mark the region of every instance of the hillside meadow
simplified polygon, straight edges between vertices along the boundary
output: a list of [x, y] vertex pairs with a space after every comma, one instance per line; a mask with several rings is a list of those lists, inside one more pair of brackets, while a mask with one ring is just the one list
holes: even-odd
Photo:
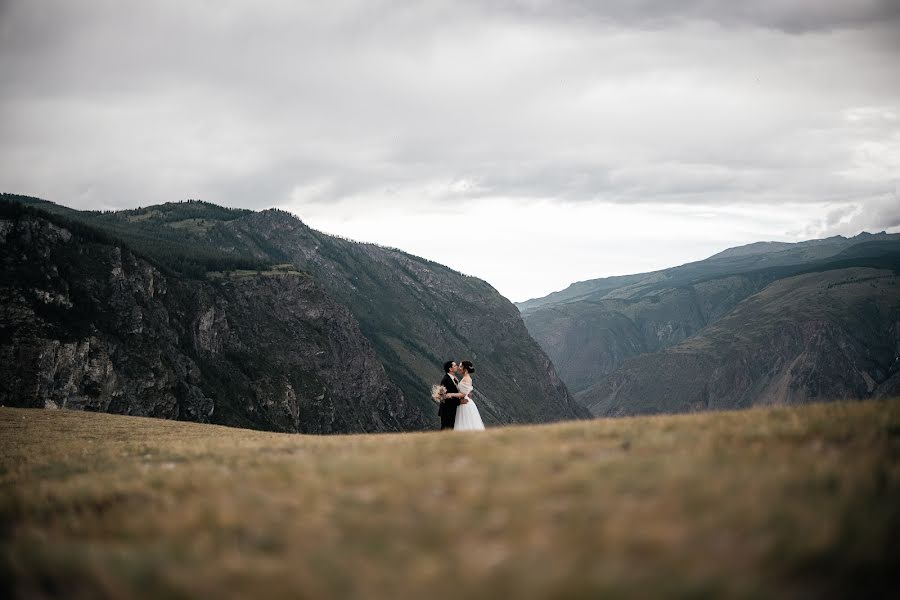
[[4, 597], [129, 598], [182, 597], [398, 598], [795, 597], [896, 596], [900, 569], [900, 400], [671, 416], [660, 416], [493, 429], [483, 433], [423, 433], [321, 437], [271, 433], [170, 421], [69, 411], [0, 408], [0, 592]]

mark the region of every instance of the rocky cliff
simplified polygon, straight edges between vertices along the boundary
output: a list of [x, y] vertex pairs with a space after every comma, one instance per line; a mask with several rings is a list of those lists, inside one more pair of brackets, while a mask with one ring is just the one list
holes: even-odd
[[895, 395], [900, 389], [900, 282], [896, 270], [857, 267], [814, 272], [778, 280], [740, 303], [732, 312], [683, 342], [665, 350], [631, 358], [577, 397], [597, 416], [610, 416], [738, 408], [764, 404], [789, 404], [846, 399], [860, 399]]
[[[41, 277], [57, 268], [67, 272], [53, 290], [27, 278], [26, 269], [11, 267], [9, 293], [10, 331], [55, 326], [56, 340], [67, 336], [72, 318], [67, 312], [55, 320], [27, 316], [38, 303], [32, 289], [58, 295], [66, 286], [98, 288], [97, 294], [84, 293], [78, 307], [92, 306], [79, 335], [67, 342], [96, 338], [115, 347], [115, 369], [158, 351], [167, 357], [164, 380], [153, 379], [165, 392], [148, 396], [116, 389], [118, 396], [128, 396], [127, 407], [100, 402], [96, 409], [171, 417], [205, 419], [267, 429], [310, 431], [370, 431], [437, 428], [438, 422], [429, 387], [440, 380], [443, 361], [469, 359], [477, 364], [476, 399], [487, 424], [530, 423], [589, 417], [587, 410], [572, 399], [546, 354], [528, 333], [517, 309], [485, 282], [394, 249], [353, 242], [314, 231], [286, 211], [242, 211], [194, 201], [105, 213], [76, 211], [34, 198], [4, 195], [2, 206], [27, 208], [38, 221], [52, 219], [78, 234], [67, 252], [114, 251], [152, 271], [155, 291], [163, 284], [166, 295], [144, 293], [141, 302], [116, 297], [106, 289], [114, 260], [101, 253], [91, 264], [52, 252], [31, 257]], [[60, 391], [72, 388], [54, 378], [41, 388], [17, 387], [15, 393], [33, 399], [67, 396], [66, 406], [75, 406], [87, 396]], [[146, 318], [145, 298], [160, 314], [159, 324], [128, 336], [126, 318]], [[15, 238], [21, 249], [4, 248], [4, 259], [11, 266], [21, 251], [30, 253], [31, 240]], [[106, 337], [96, 334], [107, 324], [97, 320], [101, 313], [120, 325]], [[31, 361], [31, 381], [53, 368]], [[139, 368], [128, 372], [132, 382], [144, 376]], [[3, 352], [21, 351], [21, 338]], [[156, 357], [139, 360], [158, 365]], [[205, 416], [210, 400], [215, 408]]]
[[761, 243], [725, 251], [709, 259], [657, 272], [581, 282], [546, 297], [518, 304], [529, 331], [556, 364], [561, 378], [576, 395], [602, 380], [632, 357], [660, 351], [683, 342], [726, 315], [742, 301], [777, 280], [810, 271], [857, 266], [883, 266], [885, 254], [900, 253], [900, 236], [888, 234], [862, 234], [853, 238], [838, 237], [792, 244]]
[[573, 401], [546, 354], [529, 335], [516, 307], [485, 282], [398, 250], [344, 240], [312, 230], [295, 217], [282, 211], [268, 210], [230, 221], [209, 232], [209, 238], [224, 250], [248, 253], [256, 257], [288, 262], [314, 275], [333, 296], [348, 306], [357, 319], [392, 380], [402, 389], [409, 402], [425, 412], [434, 411], [429, 395], [430, 385], [441, 380], [441, 364], [447, 359], [471, 360], [477, 365], [476, 400], [487, 424], [547, 422], [588, 416], [585, 410]]
[[325, 433], [399, 430], [426, 427], [429, 419], [415, 406], [405, 402], [399, 389], [391, 383], [353, 315], [306, 273], [290, 270], [225, 274], [201, 281], [164, 273], [156, 266], [104, 235], [72, 231], [40, 216], [7, 210], [0, 222], [0, 378], [0, 403], [7, 405], [59, 407], [198, 421], [281, 431]]
[[768, 281], [739, 275], [680, 287], [665, 289], [653, 294], [633, 297], [584, 300], [543, 307], [525, 315], [529, 332], [539, 341], [558, 368], [561, 377], [575, 394], [588, 388], [619, 367], [629, 358], [664, 349], [684, 341], [725, 314], [745, 298], [759, 290]]

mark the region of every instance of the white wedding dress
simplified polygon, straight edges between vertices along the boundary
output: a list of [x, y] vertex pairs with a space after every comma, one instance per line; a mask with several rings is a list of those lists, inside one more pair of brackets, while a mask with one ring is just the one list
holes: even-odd
[[[477, 431], [486, 429], [484, 425], [477, 407], [471, 397], [468, 402], [464, 404], [460, 404], [457, 410], [454, 428], [455, 431]], [[459, 392], [468, 396], [474, 389], [472, 384], [462, 380], [457, 385]]]

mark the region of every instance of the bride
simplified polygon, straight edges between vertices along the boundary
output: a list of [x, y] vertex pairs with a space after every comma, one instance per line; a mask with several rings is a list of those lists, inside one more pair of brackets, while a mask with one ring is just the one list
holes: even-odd
[[478, 409], [473, 400], [469, 397], [474, 388], [473, 388], [471, 375], [475, 372], [475, 366], [469, 361], [462, 361], [461, 366], [464, 375], [457, 385], [459, 392], [465, 395], [467, 402], [460, 404], [457, 410], [454, 428], [455, 431], [465, 431], [484, 430], [485, 428]]

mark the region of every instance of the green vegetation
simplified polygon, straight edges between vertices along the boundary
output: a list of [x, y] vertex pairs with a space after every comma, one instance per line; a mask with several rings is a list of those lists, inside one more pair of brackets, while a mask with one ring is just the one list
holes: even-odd
[[229, 279], [260, 276], [281, 276], [285, 275], [308, 276], [308, 274], [297, 270], [292, 264], [277, 264], [266, 270], [254, 270], [240, 269], [236, 270], [212, 272], [205, 273], [208, 278], [214, 280]]
[[[405, 427], [431, 428], [437, 419], [427, 391], [440, 376], [440, 365], [450, 357], [471, 359], [479, 364], [479, 407], [487, 424], [554, 421], [589, 416], [586, 409], [575, 403], [553, 372], [548, 359], [527, 332], [515, 307], [484, 281], [464, 275], [430, 261], [376, 245], [358, 243], [314, 231], [288, 212], [274, 209], [257, 212], [232, 210], [195, 200], [116, 212], [80, 212], [34, 198], [7, 195], [0, 199], [21, 212], [26, 205], [59, 222], [73, 223], [124, 246], [168, 274], [215, 282], [242, 281], [254, 275], [306, 272], [330, 297], [350, 310], [389, 378], [403, 393], [407, 407], [399, 412], [383, 406], [379, 409], [388, 423], [400, 418]], [[288, 355], [297, 355], [291, 346], [282, 348]], [[67, 322], [61, 314], [57, 320], [64, 329]], [[279, 266], [291, 263], [293, 271]], [[185, 277], [169, 277], [169, 283]]]
[[[824, 311], [841, 303], [827, 295], [817, 297], [816, 282], [832, 282], [844, 272], [877, 269], [881, 276], [900, 273], [900, 234], [862, 234], [850, 239], [838, 237], [793, 244], [758, 244], [751, 248], [737, 248], [701, 261], [651, 273], [579, 282], [560, 292], [518, 304], [529, 332], [553, 361], [561, 378], [578, 401], [594, 410], [605, 410], [599, 403], [607, 400], [591, 389], [622, 390], [621, 378], [630, 376], [629, 369], [644, 371], [643, 379], [658, 388], [638, 400], [645, 408], [637, 412], [631, 397], [625, 398], [628, 414], [646, 411], [667, 412], [678, 403], [664, 402], [673, 395], [658, 393], [660, 388], [672, 389], [672, 384], [660, 382], [656, 352], [677, 351], [683, 343], [708, 332], [724, 319], [740, 323], [733, 334], [755, 333], [760, 345], [750, 348], [745, 357], [752, 366], [745, 380], [762, 390], [770, 373], [777, 380], [779, 364], [772, 370], [756, 367], [762, 359], [776, 354], [787, 375], [783, 391], [805, 387], [793, 374], [800, 372], [794, 360], [823, 364], [836, 353], [810, 341], [810, 348], [791, 355], [778, 354], [783, 345], [773, 344], [770, 325], [776, 314], [803, 314], [813, 302]], [[894, 375], [895, 339], [882, 354], [865, 350], [851, 359], [857, 364], [847, 370], [823, 369], [837, 379], [857, 373], [880, 385]], [[796, 294], [782, 303], [779, 311], [747, 312], [753, 298], [786, 281], [802, 279], [810, 283], [806, 296]], [[824, 384], [813, 377], [813, 391], [799, 399], [869, 398], [875, 389], [867, 382], [850, 392]], [[856, 311], [830, 311], [829, 319], [806, 321], [806, 336], [825, 335], [859, 316]], [[696, 370], [681, 366], [662, 372], [669, 377], [681, 376], [680, 388], [692, 390], [696, 402], [703, 403], [703, 386], [697, 384]], [[892, 298], [891, 319], [900, 306], [896, 292], [872, 280], [863, 303], [881, 303], [885, 295]], [[705, 372], [721, 372], [731, 367], [726, 361], [734, 344], [727, 342], [716, 349], [701, 370]], [[868, 347], [881, 345], [880, 325], [863, 344]], [[767, 395], [754, 392], [740, 399], [743, 407]], [[712, 393], [711, 407], [723, 396]], [[800, 321], [785, 324], [798, 328]], [[890, 335], [890, 323], [883, 333]], [[737, 393], [739, 386], [728, 384]], [[784, 326], [774, 332], [784, 334]]]
[[322, 437], [276, 434], [168, 421], [64, 411], [0, 409], [0, 579], [14, 596], [135, 597], [595, 598], [600, 597], [897, 597], [899, 560], [894, 545], [900, 533], [900, 401], [834, 404], [710, 414], [636, 418], [495, 429], [481, 434], [439, 433]]
[[755, 404], [798, 404], [835, 398], [850, 399], [889, 397], [897, 394], [898, 386], [896, 319], [900, 305], [900, 279], [889, 269], [853, 268], [809, 273], [778, 280], [740, 302], [731, 311], [672, 347], [630, 358], [617, 369], [575, 396], [597, 416], [616, 416], [711, 409], [743, 408]]
[[159, 205], [151, 208], [120, 211], [77, 211], [35, 198], [0, 193], [0, 216], [7, 218], [18, 218], [26, 215], [43, 217], [91, 241], [121, 245], [150, 261], [164, 272], [175, 273], [196, 279], [203, 279], [209, 271], [248, 270], [268, 270], [272, 264], [270, 260], [257, 258], [246, 253], [231, 253], [223, 251], [210, 241], [206, 235], [210, 229], [253, 212], [245, 209], [232, 209], [196, 200]]

